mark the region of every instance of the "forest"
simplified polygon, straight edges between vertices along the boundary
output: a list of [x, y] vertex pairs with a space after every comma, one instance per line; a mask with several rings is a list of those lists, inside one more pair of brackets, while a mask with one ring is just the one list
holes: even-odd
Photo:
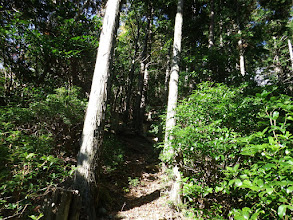
[[293, 219], [293, 54], [292, 50], [293, 32], [293, 0], [0, 0], [0, 219], [92, 220], [99, 219], [210, 219], [221, 220]]

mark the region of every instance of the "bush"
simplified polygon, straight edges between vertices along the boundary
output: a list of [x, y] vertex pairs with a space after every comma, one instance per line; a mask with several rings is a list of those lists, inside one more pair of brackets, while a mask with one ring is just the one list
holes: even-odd
[[292, 217], [288, 210], [292, 210], [292, 170], [292, 127], [289, 122], [293, 119], [292, 103], [290, 97], [283, 95], [273, 96], [274, 90], [268, 91], [264, 90], [254, 95], [246, 95], [248, 89], [245, 85], [238, 88], [229, 87], [222, 84], [212, 84], [208, 82], [199, 85], [192, 95], [181, 102], [177, 109], [177, 124], [172, 133], [174, 138], [171, 142], [172, 151], [165, 150], [165, 152], [174, 152], [175, 155], [162, 155], [163, 161], [170, 164], [179, 164], [183, 177], [183, 186], [182, 193], [185, 201], [194, 212], [197, 217], [206, 218], [226, 218], [230, 215], [237, 219], [248, 219], [247, 216], [255, 220], [258, 215], [262, 219], [282, 217], [286, 215]]
[[0, 147], [0, 179], [1, 185], [0, 190], [0, 208], [2, 216], [12, 216], [19, 217], [24, 216], [27, 220], [27, 215], [36, 212], [39, 216], [37, 206], [41, 199], [44, 192], [52, 186], [62, 182], [73, 173], [75, 160], [71, 159], [72, 153], [76, 151], [74, 143], [78, 143], [82, 126], [86, 102], [79, 97], [78, 89], [74, 88], [70, 90], [63, 88], [58, 88], [56, 92], [36, 101], [30, 100], [28, 107], [22, 107], [18, 105], [8, 106], [0, 109], [0, 126], [3, 128], [0, 133], [1, 146]]
[[269, 121], [269, 125], [265, 129], [240, 138], [237, 140], [242, 149], [238, 158], [242, 157], [240, 162], [233, 167], [228, 167], [223, 171], [225, 175], [224, 181], [220, 184], [225, 185], [227, 193], [232, 190], [243, 196], [243, 200], [247, 203], [245, 208], [232, 210], [230, 215], [234, 215], [235, 219], [244, 219], [245, 216], [250, 216], [251, 219], [257, 219], [258, 215], [262, 219], [273, 219], [286, 217], [287, 219], [293, 217], [293, 199], [292, 195], [293, 189], [293, 160], [292, 155], [293, 141], [291, 121], [293, 120], [293, 106], [290, 97], [283, 95], [266, 97], [271, 93], [264, 91], [260, 94], [256, 94], [255, 100], [263, 104], [263, 110], [259, 115], [259, 122], [262, 124]]

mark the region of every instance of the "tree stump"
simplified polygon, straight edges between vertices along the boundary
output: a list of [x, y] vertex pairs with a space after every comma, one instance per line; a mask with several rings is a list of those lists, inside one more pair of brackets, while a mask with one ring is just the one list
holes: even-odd
[[80, 211], [81, 207], [81, 197], [78, 191], [76, 190], [72, 190], [60, 188], [55, 188], [52, 192], [48, 193], [44, 201], [44, 216], [46, 220], [79, 220]]

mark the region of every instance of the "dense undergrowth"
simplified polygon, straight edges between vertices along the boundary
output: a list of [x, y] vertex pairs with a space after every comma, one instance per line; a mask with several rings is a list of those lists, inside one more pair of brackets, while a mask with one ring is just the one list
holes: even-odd
[[[291, 97], [281, 94], [276, 88], [268, 87], [252, 89], [245, 85], [235, 88], [226, 86], [222, 84], [202, 83], [191, 95], [180, 103], [177, 109], [177, 125], [173, 132], [172, 146], [177, 155], [163, 155], [161, 159], [171, 165], [178, 162], [183, 178], [183, 184], [182, 195], [185, 203], [181, 207], [190, 217], [198, 219], [227, 219], [231, 217], [235, 219], [292, 219], [293, 201], [292, 197], [293, 187], [293, 164], [292, 151], [293, 139], [292, 134], [293, 106]], [[47, 95], [37, 89], [26, 91], [26, 97], [14, 97], [15, 100], [0, 108], [0, 138], [1, 142], [0, 151], [0, 218], [10, 217], [26, 219], [37, 219], [42, 216], [42, 200], [49, 190], [69, 178], [73, 174], [75, 167], [86, 102], [79, 92], [78, 88], [65, 89], [60, 87], [54, 93]], [[103, 172], [111, 172], [123, 163], [125, 150], [118, 140], [109, 132], [105, 133]]]
[[[1, 184], [0, 189], [0, 219], [39, 219], [43, 217], [42, 208], [44, 199], [47, 193], [55, 187], [72, 178], [76, 165], [76, 161], [82, 129], [86, 105], [86, 99], [82, 97], [79, 87], [73, 87], [69, 89], [63, 87], [56, 89], [53, 93], [48, 95], [40, 89], [33, 87], [24, 91], [14, 90], [18, 93], [24, 92], [25, 96], [12, 95], [8, 104], [0, 108], [0, 180]], [[109, 132], [105, 132], [103, 151], [104, 159], [102, 162], [103, 172], [110, 172], [114, 170], [123, 162], [125, 153], [123, 147], [115, 136]]]
[[0, 180], [1, 184], [0, 193], [0, 212], [2, 217], [9, 217], [28, 219], [29, 216], [34, 219], [42, 215], [40, 211], [40, 203], [46, 193], [52, 187], [62, 182], [72, 174], [75, 168], [75, 155], [78, 150], [78, 141], [82, 126], [86, 101], [80, 97], [78, 88], [67, 89], [63, 88], [56, 89], [53, 94], [46, 95], [36, 88], [26, 91], [26, 97], [18, 98], [14, 97], [15, 101], [8, 104], [0, 108], [0, 127], [2, 128], [0, 134], [1, 145], [0, 150]]
[[179, 164], [183, 179], [182, 195], [184, 200], [183, 210], [188, 208], [187, 215], [200, 219], [226, 219], [230, 216], [234, 219], [291, 219], [293, 215], [293, 159], [292, 155], [293, 145], [292, 127], [293, 113], [293, 106], [291, 97], [280, 94], [276, 88], [250, 88], [246, 85], [237, 88], [229, 87], [222, 84], [207, 83], [200, 84], [193, 94], [181, 102], [177, 109], [177, 125], [173, 132], [174, 139], [171, 140], [175, 155], [162, 154], [162, 160], [170, 164]]

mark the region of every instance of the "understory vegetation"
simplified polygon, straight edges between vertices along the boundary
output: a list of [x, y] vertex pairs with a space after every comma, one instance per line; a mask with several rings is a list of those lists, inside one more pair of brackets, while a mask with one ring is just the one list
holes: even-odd
[[[62, 87], [57, 89], [51, 94], [46, 95], [42, 90], [34, 87], [31, 90], [27, 89], [24, 97], [14, 97], [15, 101], [4, 107], [0, 108], [0, 125], [1, 129], [0, 134], [1, 145], [0, 150], [0, 218], [8, 216], [16, 218], [33, 219], [40, 219], [43, 215], [42, 211], [44, 199], [47, 193], [57, 186], [72, 178], [76, 167], [76, 158], [79, 148], [79, 141], [81, 134], [87, 101], [81, 96], [79, 87], [66, 88]], [[114, 170], [123, 160], [124, 153], [123, 148], [115, 136], [107, 134], [104, 139], [104, 151], [105, 159], [102, 165], [106, 167], [107, 172]]]
[[177, 109], [177, 125], [172, 132], [173, 138], [170, 146], [175, 155], [162, 154], [162, 160], [168, 164], [179, 164], [183, 177], [182, 181], [183, 185], [182, 194], [185, 204], [182, 208], [188, 210], [189, 215], [200, 219], [226, 219], [230, 216], [236, 219], [291, 219], [293, 215], [293, 160], [292, 156], [293, 144], [292, 128], [293, 110], [292, 98], [283, 94], [275, 87], [269, 86], [261, 88], [254, 88], [245, 84], [239, 87], [229, 87], [223, 84], [217, 84], [206, 82], [198, 85], [192, 94], [181, 102]]
[[[77, 142], [79, 138], [81, 129], [86, 101], [79, 97], [79, 90], [76, 88], [67, 89], [63, 87], [55, 90], [55, 93], [47, 95], [36, 89], [33, 90], [23, 98], [26, 103], [31, 103], [24, 106], [20, 104], [22, 100], [17, 100], [13, 103], [0, 109], [0, 123], [2, 129], [0, 133], [1, 144], [0, 153], [1, 160], [0, 169], [1, 193], [1, 215], [8, 216], [13, 214], [15, 218], [19, 216], [25, 211], [31, 212], [38, 215], [39, 208], [33, 205], [37, 204], [50, 188], [62, 182], [68, 177], [72, 175], [75, 167], [75, 160], [72, 156], [78, 151], [79, 144]], [[34, 206], [34, 210], [30, 209]]]

